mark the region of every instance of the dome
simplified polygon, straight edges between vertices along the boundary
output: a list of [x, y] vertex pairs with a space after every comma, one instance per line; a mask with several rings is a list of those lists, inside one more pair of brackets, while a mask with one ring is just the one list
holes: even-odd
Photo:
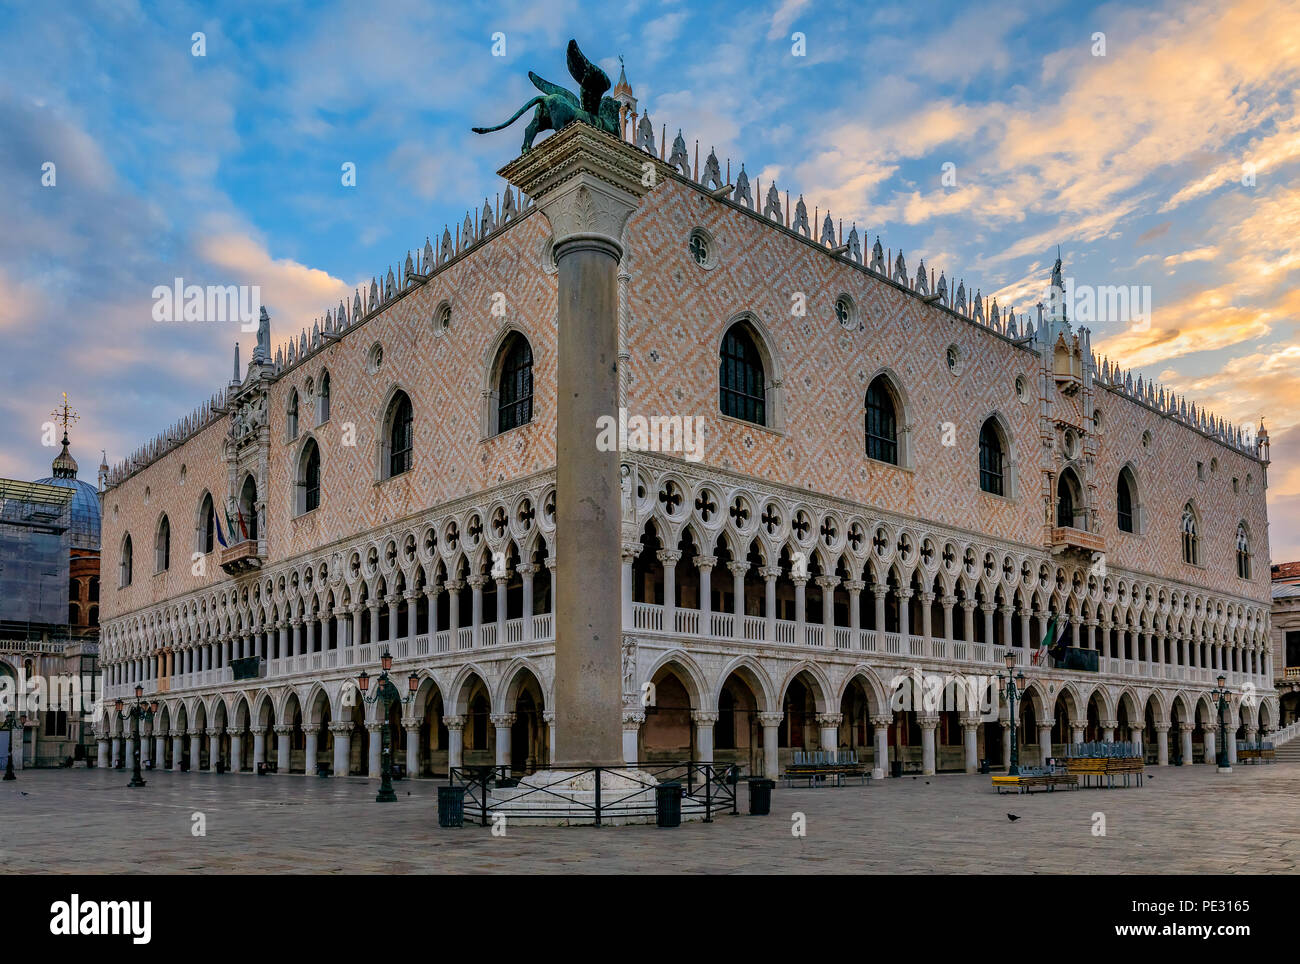
[[69, 503], [68, 532], [72, 547], [99, 550], [101, 538], [101, 518], [98, 492], [95, 487], [76, 478], [77, 464], [68, 450], [68, 438], [65, 430], [62, 452], [54, 459], [52, 467], [55, 476], [36, 480], [39, 483], [74, 489], [74, 494]]

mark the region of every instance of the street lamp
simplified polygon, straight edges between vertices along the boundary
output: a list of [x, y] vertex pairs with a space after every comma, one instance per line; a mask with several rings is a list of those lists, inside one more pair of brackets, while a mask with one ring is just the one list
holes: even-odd
[[[1007, 775], [1019, 776], [1017, 725], [1015, 710], [1015, 704], [1018, 696], [1017, 683], [1023, 688], [1025, 678], [1022, 672], [1012, 676], [1012, 672], [1016, 665], [1016, 654], [1013, 649], [1008, 648], [1004, 656], [1007, 673], [1006, 679], [1007, 683], [1006, 696], [1009, 707], [1010, 733], [1010, 763]], [[999, 672], [999, 680], [1004, 678]]]
[[140, 761], [140, 742], [142, 734], [142, 721], [151, 721], [158, 709], [157, 700], [143, 701], [143, 685], [137, 684], [135, 688], [135, 699], [131, 705], [124, 707], [124, 701], [119, 697], [115, 702], [115, 709], [122, 720], [134, 720], [133, 776], [127, 786], [133, 788], [144, 787], [146, 783], [141, 774]]
[[416, 673], [412, 672], [408, 677], [408, 694], [404, 699], [388, 675], [392, 665], [392, 657], [387, 646], [381, 656], [381, 673], [377, 680], [374, 696], [367, 696], [370, 680], [369, 675], [363, 670], [357, 679], [363, 700], [368, 703], [381, 702], [383, 715], [381, 787], [376, 798], [376, 802], [395, 802], [397, 798], [391, 783], [391, 740], [388, 714], [390, 706], [395, 703], [409, 704], [413, 702], [420, 682]]
[[1226, 688], [1226, 678], [1224, 674], [1220, 673], [1217, 678], [1217, 688], [1211, 690], [1211, 695], [1217, 700], [1219, 719], [1219, 730], [1220, 738], [1217, 756], [1217, 773], [1230, 773], [1231, 769], [1227, 745], [1226, 720], [1226, 713], [1231, 697], [1231, 691]]
[[[16, 727], [21, 731], [26, 725], [27, 721], [25, 716], [17, 717], [14, 711], [8, 711], [4, 721], [0, 728], [9, 732], [9, 741], [8, 752], [3, 780], [8, 781], [16, 780], [13, 764], [14, 746], [12, 732]], [[20, 737], [19, 745], [21, 749], [22, 741]]]

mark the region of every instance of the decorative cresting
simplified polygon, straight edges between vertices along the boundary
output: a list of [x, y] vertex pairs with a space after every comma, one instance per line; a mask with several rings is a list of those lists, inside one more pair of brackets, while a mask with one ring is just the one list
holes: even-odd
[[584, 124], [571, 124], [499, 172], [532, 198], [551, 226], [558, 273], [558, 320], [556, 517], [563, 522], [556, 528], [556, 763], [561, 766], [622, 765], [622, 723], [621, 608], [612, 601], [621, 599], [621, 490], [619, 452], [599, 450], [596, 444], [598, 419], [617, 413], [619, 396], [617, 268], [623, 251], [622, 230], [649, 187], [641, 178], [645, 156], [613, 135]]
[[527, 101], [507, 122], [491, 127], [474, 127], [473, 132], [481, 134], [501, 130], [511, 125], [530, 108], [537, 107], [532, 119], [527, 126], [521, 150], [521, 154], [529, 154], [537, 133], [547, 130], [560, 130], [576, 121], [591, 125], [612, 135], [619, 135], [619, 101], [603, 94], [611, 88], [611, 81], [606, 73], [582, 54], [575, 40], [570, 39], [567, 49], [567, 64], [570, 72], [582, 91], [580, 98], [561, 86], [548, 82], [532, 71], [528, 73], [529, 79], [543, 94]]

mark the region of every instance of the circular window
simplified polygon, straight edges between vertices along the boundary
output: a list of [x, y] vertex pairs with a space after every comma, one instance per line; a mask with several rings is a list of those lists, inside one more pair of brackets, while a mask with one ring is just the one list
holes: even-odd
[[836, 299], [835, 312], [836, 318], [841, 327], [848, 331], [852, 331], [858, 329], [856, 307], [849, 295], [845, 294]]
[[434, 334], [440, 336], [449, 330], [451, 323], [451, 310], [450, 305], [446, 302], [441, 302], [434, 312], [431, 321], [431, 327]]
[[956, 375], [960, 373], [962, 366], [961, 352], [959, 347], [954, 344], [949, 346], [946, 351], [946, 363], [949, 370], [952, 374]]
[[1015, 380], [1015, 392], [1018, 399], [1023, 403], [1029, 403], [1027, 384], [1023, 375], [1018, 375]]
[[1064, 435], [1064, 442], [1063, 446], [1067, 458], [1074, 459], [1077, 454], [1077, 439], [1075, 433], [1071, 430], [1067, 430]]
[[367, 370], [372, 374], [378, 371], [382, 367], [383, 359], [383, 351], [382, 347], [379, 343], [375, 343], [370, 349], [367, 360]]
[[545, 272], [549, 274], [556, 274], [558, 271], [558, 265], [556, 261], [554, 250], [554, 241], [553, 237], [548, 237], [544, 241], [541, 248], [540, 258], [542, 267]]
[[716, 265], [716, 245], [712, 237], [703, 228], [696, 228], [691, 232], [688, 242], [688, 250], [694, 262], [702, 268], [709, 269]]

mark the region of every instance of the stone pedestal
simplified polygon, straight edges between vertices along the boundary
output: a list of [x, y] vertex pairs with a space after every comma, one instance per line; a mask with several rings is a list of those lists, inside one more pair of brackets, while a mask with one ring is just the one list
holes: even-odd
[[499, 173], [531, 198], [551, 226], [558, 277], [557, 445], [555, 615], [555, 763], [556, 767], [623, 766], [621, 642], [621, 536], [622, 506], [618, 452], [597, 449], [598, 419], [619, 415], [617, 275], [624, 225], [653, 183], [643, 184], [643, 167], [649, 157], [614, 137], [582, 123], [573, 123], [502, 169]]

